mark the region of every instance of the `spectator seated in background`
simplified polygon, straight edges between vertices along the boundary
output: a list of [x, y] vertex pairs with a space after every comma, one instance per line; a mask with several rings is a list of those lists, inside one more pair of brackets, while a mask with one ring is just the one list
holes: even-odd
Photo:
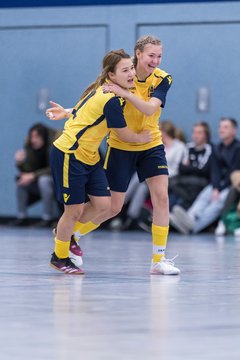
[[178, 174], [169, 178], [169, 206], [171, 210], [174, 205], [180, 205], [186, 209], [190, 207], [197, 196], [204, 187], [209, 184], [210, 178], [210, 158], [212, 150], [212, 146], [210, 144], [210, 130], [208, 124], [204, 122], [198, 122], [193, 125], [192, 138], [192, 142], [186, 144], [186, 151], [178, 169]]
[[240, 168], [240, 142], [236, 139], [237, 129], [237, 121], [232, 118], [221, 118], [219, 126], [219, 136], [221, 141], [218, 145], [213, 146], [213, 150], [210, 163], [211, 177], [211, 183], [202, 190], [192, 205], [187, 211], [179, 205], [174, 206], [170, 215], [170, 224], [181, 233], [186, 234], [191, 232], [198, 233], [214, 223], [219, 217], [223, 208], [230, 189], [230, 176], [232, 172]]
[[240, 170], [237, 170], [232, 173], [230, 177], [232, 186], [230, 190], [228, 195], [221, 213], [221, 217], [215, 230], [215, 236], [223, 236], [227, 234], [233, 234], [238, 237], [240, 236]]
[[39, 226], [49, 226], [53, 220], [53, 215], [54, 203], [56, 202], [52, 177], [49, 164], [49, 150], [52, 143], [61, 133], [57, 130], [51, 129], [40, 123], [37, 123], [29, 129], [27, 138], [25, 144], [24, 149], [16, 151], [15, 160], [19, 173], [16, 180], [16, 193], [18, 214], [14, 225], [23, 226], [28, 224], [27, 211], [28, 206], [37, 201], [41, 200], [43, 204], [42, 220], [39, 224]]
[[[137, 174], [134, 174], [126, 194], [126, 202], [128, 206], [127, 208], [126, 217], [125, 223], [120, 227], [123, 229], [134, 229], [140, 227], [145, 230], [149, 231], [148, 222], [150, 225], [151, 221], [151, 201], [144, 202], [149, 196], [149, 191], [147, 186], [145, 182], [139, 183]], [[163, 143], [165, 147], [166, 156], [168, 167], [169, 177], [175, 176], [178, 172], [179, 164], [182, 160], [184, 154], [186, 150], [185, 144], [182, 140], [184, 137], [180, 130], [169, 120], [164, 121], [160, 122], [160, 128], [162, 133], [162, 137]]]

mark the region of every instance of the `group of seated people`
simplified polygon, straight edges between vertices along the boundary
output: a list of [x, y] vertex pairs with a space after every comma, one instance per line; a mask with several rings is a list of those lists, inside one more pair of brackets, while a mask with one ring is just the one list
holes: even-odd
[[[183, 234], [198, 233], [213, 227], [216, 235], [224, 235], [231, 232], [240, 237], [240, 142], [237, 138], [238, 125], [236, 119], [224, 117], [219, 120], [219, 142], [214, 145], [211, 141], [210, 128], [206, 122], [198, 122], [193, 125], [191, 142], [186, 142], [183, 133], [169, 120], [161, 121], [160, 126], [168, 164], [169, 174], [169, 194], [170, 228]], [[23, 151], [19, 150], [15, 155], [15, 159], [18, 172], [16, 184], [18, 215], [15, 225], [27, 225], [28, 221], [27, 212], [28, 207], [37, 200], [41, 200], [43, 205], [41, 226], [51, 226], [54, 217], [53, 209], [56, 202], [48, 155], [51, 144], [61, 133], [57, 130], [51, 129], [42, 124], [38, 123], [30, 127]], [[141, 228], [147, 231], [151, 228], [151, 201], [148, 189], [145, 183], [139, 183], [137, 174], [134, 174], [127, 192], [125, 206], [120, 216], [110, 221], [108, 227], [119, 230], [134, 229]]]
[[[223, 117], [219, 121], [219, 142], [215, 144], [211, 143], [210, 129], [208, 124], [204, 122], [199, 122], [193, 125], [192, 142], [185, 143], [183, 136], [171, 121], [164, 121], [160, 124], [169, 170], [169, 192], [170, 228], [183, 234], [196, 233], [213, 229], [218, 236], [232, 233], [240, 237], [240, 142], [237, 138], [237, 131], [238, 125], [236, 119]], [[147, 187], [144, 183], [138, 184], [137, 175], [133, 176], [126, 199], [125, 211], [122, 222], [112, 221], [112, 228], [135, 229], [139, 227], [145, 230], [150, 230], [151, 220], [151, 203]]]

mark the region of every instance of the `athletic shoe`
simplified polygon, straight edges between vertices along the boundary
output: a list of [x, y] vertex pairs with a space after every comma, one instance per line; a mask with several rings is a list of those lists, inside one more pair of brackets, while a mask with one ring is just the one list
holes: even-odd
[[172, 259], [167, 259], [163, 258], [160, 262], [152, 262], [151, 265], [150, 272], [151, 274], [162, 275], [176, 275], [180, 274], [180, 270], [178, 268], [174, 266], [174, 262], [172, 261], [178, 256], [176, 256]]
[[180, 219], [183, 224], [187, 227], [189, 231], [191, 231], [194, 225], [194, 221], [193, 217], [190, 216], [186, 210], [182, 207], [178, 205], [175, 205], [172, 209], [172, 213]]
[[[69, 256], [71, 260], [77, 267], [82, 265], [83, 264], [82, 255], [83, 257], [83, 252], [82, 250], [75, 239], [74, 240], [74, 235], [71, 236], [69, 252]], [[56, 234], [56, 230], [54, 227], [53, 231], [53, 235], [55, 238]]]
[[57, 257], [55, 253], [53, 253], [50, 262], [50, 266], [59, 271], [61, 271], [65, 273], [65, 274], [76, 275], [83, 275], [84, 273], [84, 271], [78, 267], [74, 265], [70, 258], [69, 257], [61, 259]]
[[74, 235], [72, 235], [70, 243], [69, 254], [69, 256], [71, 260], [74, 264], [77, 267], [82, 265], [83, 263], [82, 257], [83, 253], [82, 249], [80, 247], [76, 241], [75, 242]]
[[188, 234], [192, 231], [194, 223], [194, 219], [189, 215], [185, 209], [178, 205], [175, 205], [172, 209], [172, 211], [169, 216], [170, 218], [170, 224], [177, 230], [181, 233], [184, 234]]
[[216, 237], [217, 236], [222, 236], [226, 234], [227, 230], [225, 225], [223, 221], [219, 220], [221, 221], [219, 221], [214, 233]]
[[170, 212], [169, 217], [170, 225], [175, 229], [182, 234], [184, 234], [185, 235], [190, 233], [189, 229], [185, 226], [175, 214], [171, 213]]

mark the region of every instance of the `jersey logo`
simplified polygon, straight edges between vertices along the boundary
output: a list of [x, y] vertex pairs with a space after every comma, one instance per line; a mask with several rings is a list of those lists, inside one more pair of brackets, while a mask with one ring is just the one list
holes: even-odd
[[70, 196], [71, 195], [65, 193], [64, 192], [63, 197], [65, 203], [69, 200]]
[[172, 82], [172, 76], [168, 75], [170, 76], [167, 76], [167, 79], [170, 86]]
[[149, 97], [153, 94], [154, 90], [154, 86], [152, 84], [148, 89], [148, 97]]
[[121, 97], [118, 98], [121, 106], [122, 108], [125, 104], [125, 99], [124, 99]]
[[161, 169], [167, 169], [169, 167], [165, 165], [160, 165], [156, 168]]

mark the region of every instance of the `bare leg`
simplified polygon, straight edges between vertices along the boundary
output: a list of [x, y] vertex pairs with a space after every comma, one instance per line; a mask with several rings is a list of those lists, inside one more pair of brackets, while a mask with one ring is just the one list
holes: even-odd
[[57, 228], [57, 232], [56, 236], [58, 240], [65, 241], [69, 241], [73, 232], [74, 225], [77, 220], [81, 215], [83, 211], [84, 205], [85, 204], [81, 204], [79, 205], [65, 205], [64, 208], [64, 212], [61, 217], [58, 223]]
[[111, 207], [111, 197], [101, 197], [89, 196], [90, 200], [88, 203], [84, 204], [84, 208], [80, 218], [77, 220], [85, 224], [86, 223], [90, 221], [94, 221], [94, 219], [99, 218], [105, 218], [107, 219], [109, 215]]
[[153, 224], [160, 226], [167, 227], [169, 224], [169, 213], [168, 190], [168, 176], [166, 175], [160, 175], [145, 180], [149, 188], [152, 203], [153, 207]]
[[109, 210], [104, 213], [101, 214], [97, 213], [94, 218], [93, 214], [90, 210], [89, 205], [87, 209], [86, 207], [86, 213], [84, 208], [84, 213], [81, 217], [80, 221], [86, 223], [84, 222], [90, 221], [94, 222], [96, 224], [100, 224], [109, 219], [117, 215], [121, 210], [123, 206], [125, 199], [125, 193], [111, 191], [111, 206]]

